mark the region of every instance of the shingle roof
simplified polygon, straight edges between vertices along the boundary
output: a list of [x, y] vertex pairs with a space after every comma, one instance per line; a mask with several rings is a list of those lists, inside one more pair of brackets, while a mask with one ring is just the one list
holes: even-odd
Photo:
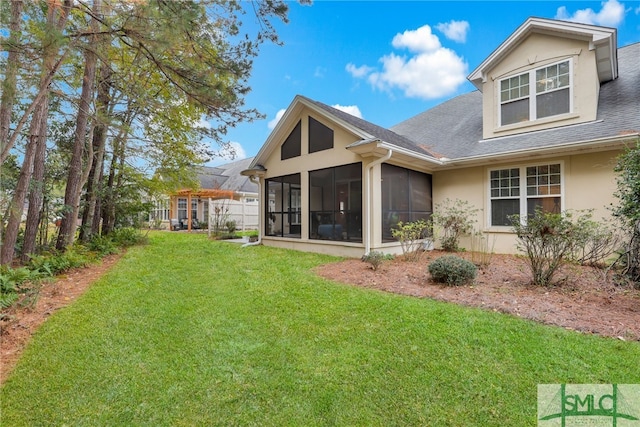
[[640, 42], [618, 49], [618, 66], [619, 78], [603, 84], [600, 89], [597, 119], [593, 122], [482, 140], [482, 94], [476, 91], [456, 97], [420, 114], [393, 126], [390, 130], [405, 137], [416, 144], [423, 144], [442, 156], [452, 159], [460, 159], [469, 157], [494, 155], [533, 148], [549, 148], [568, 143], [594, 140], [618, 136], [630, 131], [640, 132]]
[[387, 143], [426, 155], [433, 156], [431, 152], [408, 138], [393, 131], [377, 125], [355, 116], [315, 100], [299, 95], [299, 97], [317, 106], [332, 115], [359, 129], [375, 138]]
[[254, 158], [251, 157], [215, 167], [208, 167], [204, 166], [198, 168], [198, 178], [201, 189], [216, 189], [231, 190], [239, 192], [256, 193], [258, 192], [257, 184], [253, 183], [247, 176], [243, 176], [239, 173], [248, 168]]

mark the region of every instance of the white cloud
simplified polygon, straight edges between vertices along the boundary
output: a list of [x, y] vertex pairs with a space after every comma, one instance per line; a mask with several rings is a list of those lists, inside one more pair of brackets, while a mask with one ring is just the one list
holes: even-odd
[[457, 21], [453, 20], [447, 23], [439, 23], [436, 27], [436, 29], [443, 33], [448, 39], [461, 43], [466, 43], [466, 37], [470, 27], [468, 21]]
[[408, 56], [391, 53], [384, 56], [379, 60], [382, 64], [382, 71], [365, 65], [358, 67], [352, 64], [347, 64], [347, 69], [354, 77], [365, 78], [373, 87], [383, 91], [390, 91], [394, 89], [401, 89], [407, 97], [427, 99], [434, 99], [453, 94], [466, 80], [468, 66], [464, 59], [454, 51], [442, 46], [438, 37], [432, 33], [431, 27], [426, 25], [414, 30], [408, 30], [403, 33], [398, 33], [393, 39], [392, 44], [396, 49], [405, 48], [414, 54]]
[[286, 110], [287, 109], [280, 109], [276, 114], [275, 118], [268, 122], [268, 126], [269, 130], [273, 130], [276, 126], [284, 114]]
[[331, 106], [334, 108], [352, 115], [356, 117], [361, 118], [363, 117], [361, 112], [358, 106], [354, 105], [348, 106], [343, 106], [338, 104]]
[[373, 68], [365, 65], [358, 67], [357, 67], [352, 63], [348, 63], [345, 68], [347, 72], [349, 72], [352, 76], [356, 78], [360, 78], [364, 77], [370, 73], [375, 69]]
[[635, 9], [635, 14], [636, 14], [640, 15], [640, 6]]
[[555, 19], [565, 20], [587, 24], [607, 26], [610, 27], [616, 27], [623, 21], [625, 14], [625, 6], [616, 0], [608, 0], [601, 3], [602, 7], [600, 11], [596, 12], [590, 8], [582, 9], [578, 10], [571, 15], [565, 6], [562, 6], [557, 9]]
[[317, 66], [314, 72], [314, 77], [319, 78], [324, 78], [327, 70], [326, 68], [321, 67]]
[[401, 34], [396, 34], [392, 41], [392, 45], [396, 48], [406, 48], [414, 52], [427, 52], [436, 50], [441, 47], [438, 37], [433, 34], [429, 25], [425, 25], [415, 30], [407, 30]]

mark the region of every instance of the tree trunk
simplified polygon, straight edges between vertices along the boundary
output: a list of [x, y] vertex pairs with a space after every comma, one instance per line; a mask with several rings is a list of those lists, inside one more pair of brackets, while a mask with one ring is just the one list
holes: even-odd
[[[89, 45], [85, 52], [85, 64], [82, 89], [77, 116], [74, 145], [72, 151], [72, 155], [69, 167], [64, 200], [65, 213], [62, 219], [56, 245], [57, 250], [63, 250], [73, 243], [77, 226], [80, 197], [82, 188], [83, 170], [82, 163], [86, 142], [86, 133], [92, 99], [95, 92], [95, 81], [97, 58], [95, 47], [98, 20], [94, 17], [91, 21], [92, 32]], [[100, 0], [94, 0], [93, 7], [93, 12], [97, 15], [100, 9]], [[89, 164], [92, 159], [88, 159]]]
[[9, 37], [7, 41], [8, 47], [8, 53], [5, 71], [5, 78], [2, 84], [2, 94], [0, 100], [0, 153], [4, 152], [4, 149], [8, 141], [9, 129], [15, 96], [16, 86], [16, 78], [19, 65], [19, 51], [17, 45], [19, 41], [21, 32], [21, 17], [23, 8], [23, 4], [22, 0], [11, 0], [11, 15], [9, 27]]
[[23, 208], [31, 178], [36, 148], [36, 141], [38, 132], [38, 128], [41, 122], [39, 115], [42, 109], [38, 108], [34, 113], [34, 117], [32, 121], [32, 128], [26, 148], [23, 162], [14, 195], [12, 200], [1, 250], [0, 251], [0, 264], [5, 265], [10, 265], [13, 261], [19, 228], [22, 218]]
[[82, 242], [86, 242], [90, 240], [96, 229], [93, 225], [94, 221], [96, 208], [100, 187], [100, 180], [102, 177], [102, 173], [105, 145], [109, 126], [106, 120], [106, 113], [110, 100], [110, 85], [111, 69], [107, 63], [103, 62], [100, 72], [100, 81], [98, 85], [96, 101], [96, 114], [98, 118], [94, 131], [92, 145], [93, 143], [93, 159], [91, 168], [89, 174], [85, 196], [85, 202], [82, 220], [82, 226], [79, 237]]
[[[41, 78], [37, 93], [31, 104], [23, 114], [10, 137], [7, 133], [6, 139], [2, 140], [0, 155], [0, 163], [4, 162], [28, 119], [42, 101], [43, 97], [48, 97], [50, 84], [57, 71], [66, 57], [69, 53], [71, 49], [67, 49], [58, 59], [45, 75]], [[73, 0], [66, 0], [62, 3], [57, 0], [47, 0], [47, 27], [51, 29], [55, 32], [60, 32], [67, 23]], [[58, 53], [59, 47], [59, 41], [55, 39], [48, 41], [44, 48], [43, 56], [46, 62], [49, 57], [52, 61]]]
[[102, 227], [102, 235], [105, 236], [109, 234], [113, 231], [115, 222], [115, 188], [114, 188], [116, 176], [116, 170], [118, 166], [118, 160], [120, 151], [120, 145], [125, 143], [118, 138], [117, 137], [114, 141], [113, 153], [110, 165], [109, 174], [102, 205], [103, 210]]
[[21, 256], [21, 262], [26, 263], [29, 259], [29, 255], [35, 252], [37, 234], [41, 218], [42, 206], [44, 195], [44, 178], [46, 151], [46, 141], [48, 113], [48, 96], [43, 99], [43, 111], [40, 118], [41, 122], [38, 130], [38, 134], [34, 135], [35, 145], [35, 150], [33, 167], [29, 197], [29, 207], [25, 226], [24, 241]]
[[[0, 156], [0, 162], [4, 161], [22, 126], [26, 121], [29, 114], [33, 111], [27, 145], [16, 189], [10, 207], [10, 211], [0, 253], [0, 264], [5, 265], [12, 263], [15, 253], [15, 249], [25, 201], [32, 176], [38, 143], [41, 137], [45, 141], [46, 127], [42, 130], [42, 125], [47, 122], [49, 85], [54, 75], [66, 53], [55, 62], [59, 47], [57, 43], [51, 43], [45, 47], [43, 55], [43, 66], [41, 79], [39, 85], [39, 91], [31, 106], [27, 109], [13, 135], [5, 146]], [[47, 26], [60, 31], [66, 23], [71, 5], [71, 0], [67, 0], [62, 7], [53, 3], [49, 3], [47, 11]]]

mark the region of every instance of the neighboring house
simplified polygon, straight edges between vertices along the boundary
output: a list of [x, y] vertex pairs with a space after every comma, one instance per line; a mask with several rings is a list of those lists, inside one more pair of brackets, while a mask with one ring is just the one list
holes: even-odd
[[616, 29], [531, 17], [467, 77], [479, 90], [455, 98], [388, 129], [376, 125], [300, 95], [296, 97], [243, 175], [259, 178], [261, 199], [261, 241], [267, 245], [357, 257], [372, 250], [398, 254], [400, 247], [389, 231], [396, 222], [428, 218], [437, 204], [447, 199], [461, 199], [478, 208], [477, 227], [495, 241], [495, 252], [514, 253], [516, 240], [508, 217], [519, 214], [523, 222], [538, 206], [547, 211], [594, 209], [595, 218], [609, 216], [608, 206], [615, 201], [615, 161], [624, 148], [637, 142], [640, 134], [640, 43], [617, 49]]
[[200, 185], [198, 189], [181, 189], [173, 194], [167, 199], [156, 202], [156, 208], [152, 213], [152, 218], [160, 218], [167, 228], [182, 229], [205, 228], [220, 221], [222, 226], [228, 221], [235, 221], [238, 230], [254, 230], [258, 228], [258, 185], [251, 181], [250, 177], [241, 175], [241, 171], [245, 170], [251, 164], [253, 157], [241, 160], [214, 167], [199, 167], [197, 171], [197, 179]]

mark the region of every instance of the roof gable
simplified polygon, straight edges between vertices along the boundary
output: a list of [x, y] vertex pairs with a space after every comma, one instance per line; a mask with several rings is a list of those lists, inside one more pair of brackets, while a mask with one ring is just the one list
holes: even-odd
[[261, 166], [280, 145], [286, 138], [291, 127], [297, 123], [298, 117], [304, 108], [308, 108], [317, 115], [340, 126], [360, 138], [356, 143], [360, 141], [370, 141], [374, 140], [386, 143], [412, 151], [424, 156], [433, 156], [428, 150], [416, 144], [409, 139], [390, 130], [325, 104], [297, 94], [294, 99], [262, 147], [249, 167], [247, 172], [259, 170]]
[[559, 37], [576, 39], [588, 41], [590, 49], [596, 51], [597, 65], [597, 71], [600, 83], [615, 79], [618, 75], [616, 51], [617, 47], [617, 29], [572, 22], [537, 18], [528, 19], [467, 77], [481, 92], [487, 77], [487, 73], [499, 63], [504, 58], [524, 41], [530, 35], [534, 33], [553, 35]]

